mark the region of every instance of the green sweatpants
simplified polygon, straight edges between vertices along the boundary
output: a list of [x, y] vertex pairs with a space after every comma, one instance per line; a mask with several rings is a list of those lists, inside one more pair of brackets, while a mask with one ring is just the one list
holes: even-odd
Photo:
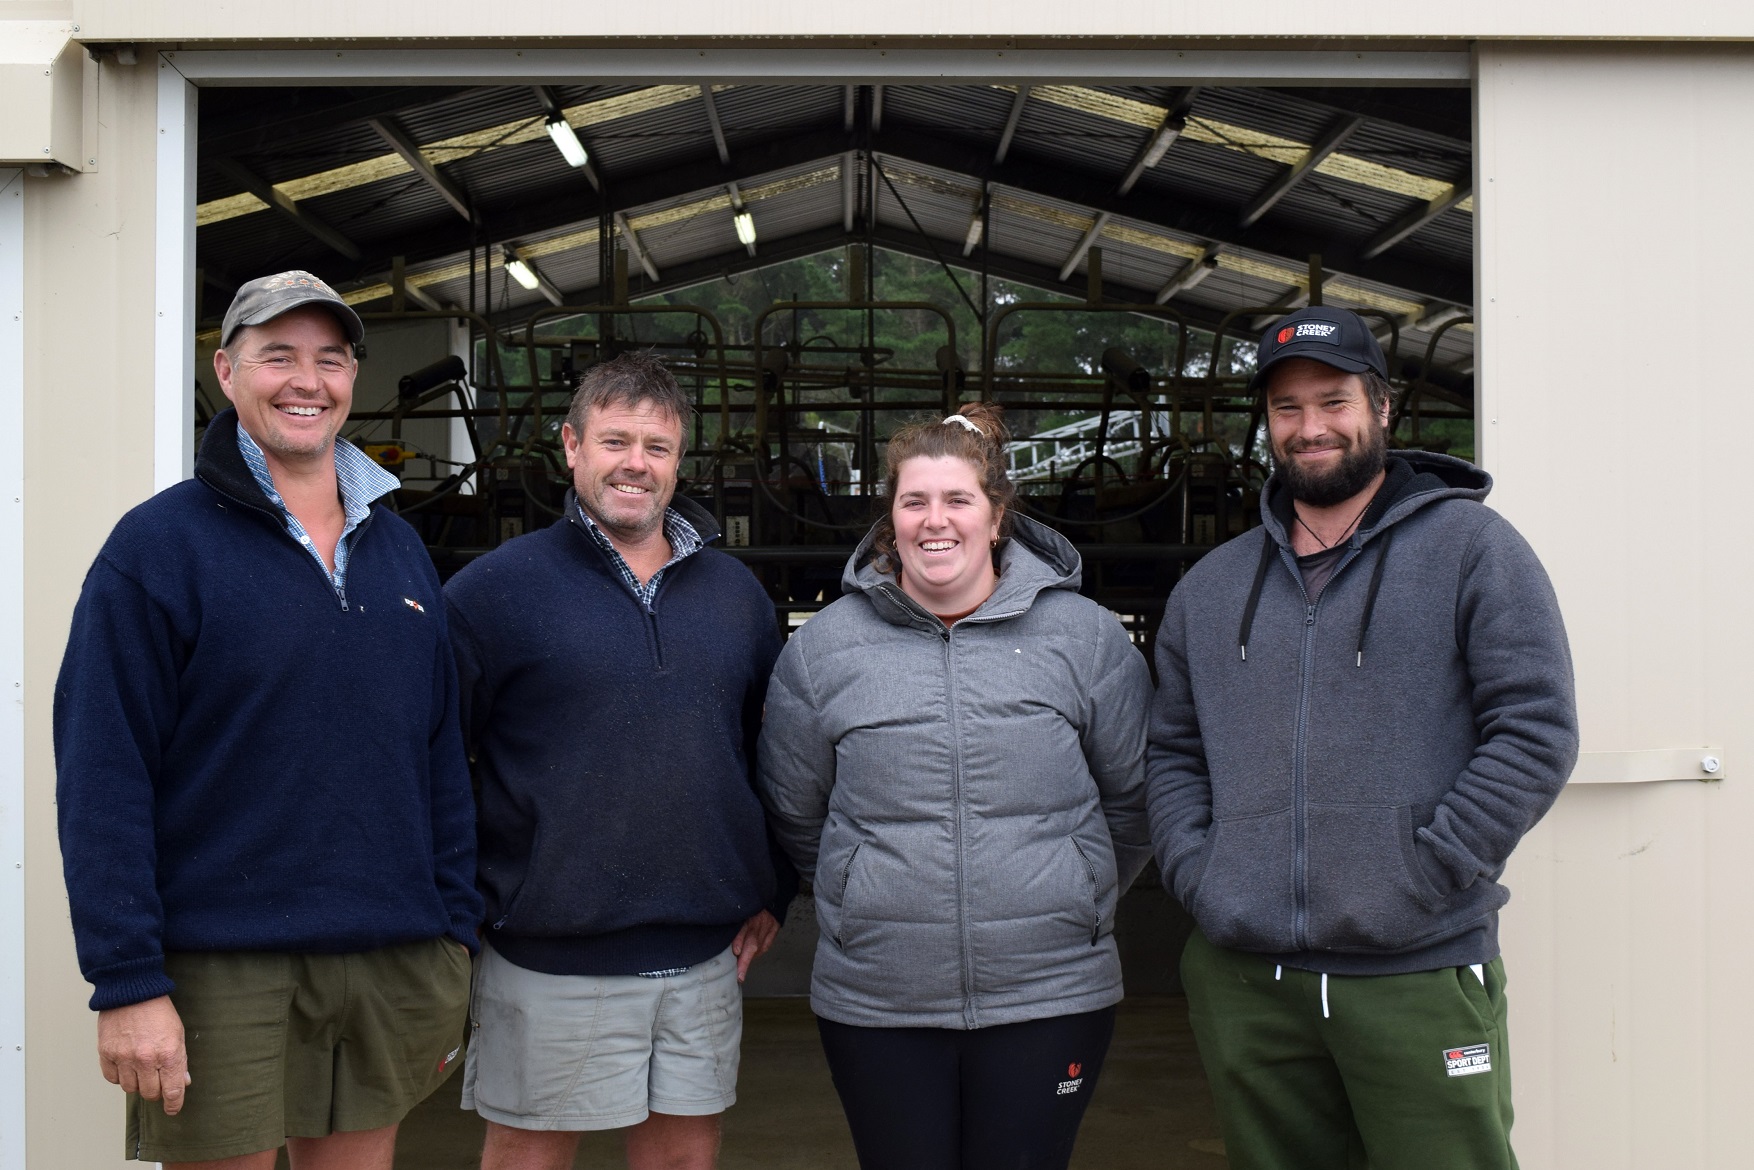
[[1484, 982], [1468, 967], [1375, 977], [1328, 976], [1276, 966], [1260, 956], [1217, 948], [1196, 930], [1184, 951], [1181, 968], [1193, 1030], [1214, 1097], [1231, 1170], [1517, 1170], [1509, 1139], [1512, 1107], [1502, 958], [1484, 966]]

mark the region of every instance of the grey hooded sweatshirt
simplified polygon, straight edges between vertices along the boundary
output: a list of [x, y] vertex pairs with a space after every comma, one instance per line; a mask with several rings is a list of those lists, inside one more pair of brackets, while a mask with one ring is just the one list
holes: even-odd
[[1510, 896], [1498, 880], [1515, 845], [1553, 803], [1575, 763], [1578, 741], [1571, 660], [1555, 594], [1533, 551], [1509, 523], [1481, 503], [1492, 485], [1487, 474], [1450, 457], [1410, 452], [1390, 456], [1388, 477], [1320, 596], [1308, 599], [1287, 537], [1291, 503], [1276, 476], [1263, 496], [1263, 525], [1219, 548], [1196, 565], [1171, 594], [1156, 646], [1159, 686], [1151, 717], [1148, 765], [1152, 834], [1166, 883], [1215, 945], [1266, 954], [1272, 962], [1335, 974], [1395, 974], [1483, 963], [1498, 955], [1497, 912]]
[[1003, 552], [997, 589], [981, 607], [949, 629], [870, 565], [869, 536], [848, 563], [841, 597], [791, 636], [770, 679], [760, 750], [759, 788], [780, 841], [802, 874], [813, 879], [820, 929], [812, 985], [812, 1008], [823, 1018], [857, 1026], [975, 1028], [1096, 1010], [1122, 998], [1121, 969], [1112, 933], [1117, 900], [1150, 857], [1143, 789], [1144, 724], [1151, 693], [1147, 664], [1115, 617], [1078, 593], [1081, 559], [1064, 537], [1019, 516]]

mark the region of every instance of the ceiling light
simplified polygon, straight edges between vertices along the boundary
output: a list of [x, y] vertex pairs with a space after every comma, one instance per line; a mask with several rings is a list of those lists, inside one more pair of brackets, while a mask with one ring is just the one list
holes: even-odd
[[1160, 129], [1143, 159], [1144, 169], [1151, 169], [1156, 167], [1173, 144], [1182, 129], [1183, 123], [1178, 119], [1167, 123]]
[[984, 222], [982, 217], [977, 214], [972, 218], [965, 237], [963, 255], [968, 255], [979, 243], [983, 232]]
[[752, 246], [756, 241], [757, 235], [752, 215], [749, 211], [743, 210], [736, 213], [734, 217], [734, 224], [738, 241], [746, 247]]
[[539, 286], [539, 280], [535, 273], [525, 261], [519, 258], [508, 256], [504, 263], [504, 268], [507, 274], [526, 290], [536, 290]]
[[546, 120], [545, 125], [547, 132], [569, 165], [576, 168], [584, 166], [588, 160], [587, 152], [570, 125], [561, 114], [553, 114]]

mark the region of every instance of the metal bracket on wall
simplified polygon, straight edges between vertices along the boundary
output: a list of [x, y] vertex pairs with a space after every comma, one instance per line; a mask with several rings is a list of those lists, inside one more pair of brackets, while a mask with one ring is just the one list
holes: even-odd
[[1569, 784], [1615, 784], [1644, 783], [1679, 780], [1718, 781], [1727, 778], [1727, 767], [1723, 751], [1715, 747], [1653, 750], [1581, 752]]

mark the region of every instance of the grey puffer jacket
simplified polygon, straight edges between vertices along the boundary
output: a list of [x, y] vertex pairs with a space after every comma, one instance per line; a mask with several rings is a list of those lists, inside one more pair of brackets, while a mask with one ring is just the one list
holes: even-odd
[[1144, 724], [1151, 693], [1147, 664], [1115, 617], [1078, 593], [1080, 557], [1059, 534], [1020, 516], [1002, 554], [998, 589], [977, 611], [948, 628], [869, 564], [870, 538], [852, 556], [842, 583], [848, 592], [791, 636], [769, 684], [758, 784], [781, 842], [801, 873], [814, 879], [819, 926], [811, 1006], [823, 1018], [852, 1025], [969, 1029], [1101, 1009], [1122, 998], [1121, 969], [1112, 931], [1117, 900], [1149, 858], [1143, 787]]
[[1308, 600], [1290, 545], [1291, 505], [1276, 477], [1263, 497], [1263, 526], [1222, 546], [1195, 565], [1170, 596], [1156, 645], [1159, 685], [1151, 719], [1148, 772], [1153, 835], [1166, 882], [1212, 942], [1303, 968], [1348, 975], [1396, 974], [1483, 963], [1497, 956], [1497, 911], [1510, 896], [1498, 880], [1513, 848], [1556, 799], [1576, 760], [1578, 737], [1571, 660], [1554, 590], [1533, 551], [1510, 524], [1482, 503], [1492, 483], [1486, 474], [1449, 456], [1405, 452], [1390, 457], [1388, 477], [1319, 598]]

